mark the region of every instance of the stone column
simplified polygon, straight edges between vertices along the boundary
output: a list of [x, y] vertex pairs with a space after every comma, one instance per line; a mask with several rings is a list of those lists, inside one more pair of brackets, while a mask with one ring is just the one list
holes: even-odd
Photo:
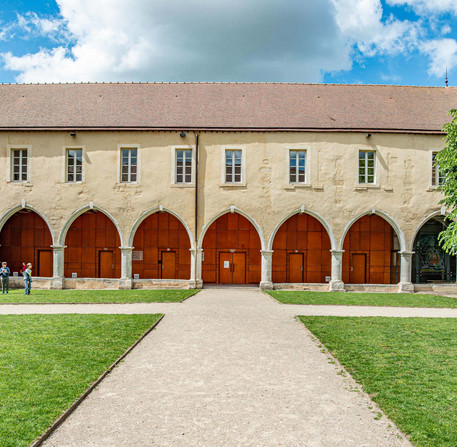
[[398, 292], [407, 293], [414, 293], [414, 286], [411, 281], [411, 272], [412, 256], [415, 252], [400, 251], [400, 281], [398, 285], [399, 287]]
[[53, 276], [51, 280], [50, 287], [52, 289], [63, 289], [64, 271], [64, 251], [67, 246], [61, 245], [54, 245], [50, 247], [53, 249]]
[[119, 289], [132, 289], [132, 252], [135, 247], [119, 247], [121, 250], [121, 278], [119, 281]]
[[189, 288], [195, 288], [199, 289], [203, 287], [203, 282], [201, 276], [202, 269], [202, 265], [203, 249], [190, 249], [191, 255], [191, 277], [189, 283]]
[[260, 288], [263, 290], [269, 290], [273, 289], [272, 274], [272, 258], [273, 250], [261, 250], [261, 277]]
[[332, 256], [331, 261], [331, 280], [329, 284], [329, 290], [332, 291], [345, 292], [344, 285], [342, 278], [342, 272], [343, 256], [344, 250], [330, 250]]

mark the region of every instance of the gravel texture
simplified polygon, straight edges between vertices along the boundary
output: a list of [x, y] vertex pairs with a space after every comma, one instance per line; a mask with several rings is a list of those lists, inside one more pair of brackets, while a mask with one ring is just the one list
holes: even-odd
[[[129, 311], [166, 312], [165, 318], [95, 390], [45, 443], [45, 447], [182, 446], [214, 447], [219, 446], [302, 446], [343, 447], [411, 446], [385, 416], [377, 420], [377, 408], [364, 393], [357, 391], [352, 379], [338, 374], [342, 367], [330, 362], [328, 356], [322, 352], [307, 330], [294, 316], [309, 306], [283, 306], [255, 289], [207, 289], [182, 304], [110, 305], [70, 306], [73, 312], [86, 311]], [[68, 310], [68, 305], [32, 306], [35, 311], [45, 308], [53, 312]]]

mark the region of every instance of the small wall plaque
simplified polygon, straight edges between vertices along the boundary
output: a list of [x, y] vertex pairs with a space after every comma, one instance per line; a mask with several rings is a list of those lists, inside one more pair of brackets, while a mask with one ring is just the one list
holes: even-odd
[[134, 273], [133, 278], [136, 280], [140, 279], [140, 275], [139, 274], [135, 274]]
[[77, 278], [77, 273], [73, 272], [72, 274], [72, 278]]
[[132, 251], [132, 260], [135, 261], [142, 261], [143, 259], [143, 251]]

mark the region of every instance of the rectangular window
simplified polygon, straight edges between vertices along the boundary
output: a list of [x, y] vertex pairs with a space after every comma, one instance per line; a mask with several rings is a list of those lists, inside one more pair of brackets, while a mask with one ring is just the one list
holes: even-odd
[[66, 161], [66, 182], [82, 182], [82, 149], [67, 149], [66, 156], [67, 154]]
[[20, 182], [27, 181], [28, 164], [27, 153], [27, 149], [14, 149], [11, 151], [12, 161], [12, 181], [16, 182]]
[[121, 183], [133, 183], [137, 182], [138, 157], [137, 156], [137, 148], [121, 148]]
[[289, 183], [306, 183], [305, 165], [306, 166], [306, 150], [289, 150]]
[[375, 184], [375, 151], [359, 151], [359, 184]]
[[242, 150], [225, 150], [225, 183], [242, 183]]
[[192, 149], [176, 149], [176, 171], [175, 173], [176, 183], [180, 184], [187, 183], [192, 183]]
[[438, 186], [444, 184], [445, 178], [440, 172], [438, 164], [437, 164], [435, 159], [438, 152], [433, 152], [432, 155], [432, 185], [434, 186]]

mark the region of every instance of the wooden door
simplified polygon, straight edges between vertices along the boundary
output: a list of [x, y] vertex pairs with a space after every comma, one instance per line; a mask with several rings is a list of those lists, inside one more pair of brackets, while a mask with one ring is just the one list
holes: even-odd
[[113, 261], [113, 251], [101, 251], [103, 250], [99, 251], [99, 277], [102, 278], [113, 278], [114, 274]]
[[304, 267], [304, 257], [303, 253], [290, 253], [289, 258], [289, 283], [303, 283]]
[[172, 251], [161, 251], [161, 279], [176, 279], [176, 252]]
[[219, 252], [219, 283], [224, 284], [231, 284], [233, 281], [233, 274], [232, 270], [233, 262], [233, 257], [232, 253], [228, 252]]
[[53, 254], [51, 250], [38, 250], [38, 262], [37, 275], [41, 277], [53, 277]]
[[350, 283], [355, 284], [366, 284], [366, 254], [351, 254], [350, 275]]
[[233, 253], [232, 264], [233, 284], [246, 284], [246, 253]]

